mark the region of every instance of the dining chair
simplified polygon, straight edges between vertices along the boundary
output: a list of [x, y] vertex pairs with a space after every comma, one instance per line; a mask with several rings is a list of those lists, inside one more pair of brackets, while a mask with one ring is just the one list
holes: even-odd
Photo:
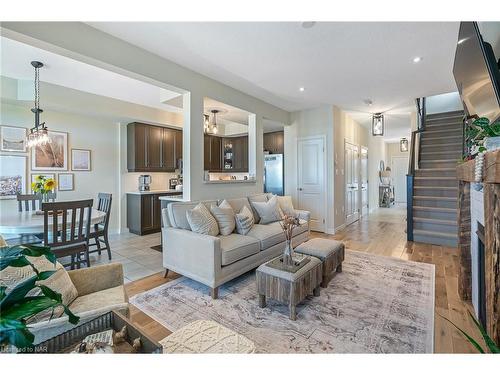
[[[39, 202], [38, 207], [41, 207], [42, 197], [40, 194], [17, 194], [18, 210], [19, 212], [28, 211], [33, 211], [37, 210], [36, 202]], [[47, 194], [49, 201], [54, 202], [56, 198], [56, 192], [51, 192]], [[22, 209], [24, 205], [24, 210]]]
[[[101, 223], [94, 224], [93, 230], [90, 234], [90, 239], [94, 239], [94, 243], [89, 243], [89, 248], [95, 246], [97, 248], [88, 252], [93, 253], [97, 252], [100, 256], [102, 250], [107, 250], [109, 260], [113, 259], [112, 258], [111, 251], [108, 238], [108, 228], [109, 224], [111, 207], [112, 199], [112, 194], [108, 193], [98, 193], [98, 203], [97, 208], [98, 210], [106, 213], [106, 214]], [[105, 246], [103, 248], [101, 245], [102, 242]]]
[[[44, 217], [44, 245], [50, 247], [58, 259], [59, 258], [71, 256], [71, 263], [63, 266], [70, 266], [73, 270], [76, 264], [77, 268], [81, 268], [81, 263], [85, 262], [90, 268], [90, 259], [88, 249], [88, 244], [91, 221], [91, 214], [93, 203], [93, 199], [75, 201], [42, 203], [41, 207]], [[80, 259], [83, 253], [85, 256], [85, 260]]]

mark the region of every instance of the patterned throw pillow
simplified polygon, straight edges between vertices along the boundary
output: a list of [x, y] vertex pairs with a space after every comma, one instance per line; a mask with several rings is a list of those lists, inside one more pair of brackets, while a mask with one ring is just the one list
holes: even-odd
[[234, 212], [232, 208], [226, 200], [222, 200], [224, 201], [218, 206], [214, 205], [211, 206], [210, 211], [216, 220], [218, 224], [221, 235], [227, 235], [231, 234], [234, 230], [236, 225], [235, 220], [235, 216]]
[[295, 210], [293, 206], [292, 200], [290, 196], [277, 196], [278, 203], [280, 208], [285, 215], [291, 216], [295, 216]]
[[219, 233], [219, 228], [216, 220], [209, 211], [203, 203], [200, 203], [192, 209], [186, 212], [186, 217], [191, 229], [193, 232], [213, 236], [217, 236]]
[[277, 197], [273, 196], [266, 202], [252, 202], [253, 207], [258, 213], [260, 217], [260, 224], [266, 224], [282, 220], [282, 213], [279, 207]]
[[236, 223], [236, 227], [237, 233], [242, 234], [240, 235], [245, 235], [250, 231], [254, 224], [254, 219], [253, 214], [250, 209], [246, 206], [243, 206], [239, 213], [235, 215]]

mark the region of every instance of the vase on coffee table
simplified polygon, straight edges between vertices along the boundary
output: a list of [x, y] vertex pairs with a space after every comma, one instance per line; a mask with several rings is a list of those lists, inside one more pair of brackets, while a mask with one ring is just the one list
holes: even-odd
[[300, 225], [298, 217], [291, 216], [285, 215], [280, 223], [286, 239], [285, 246], [283, 253], [283, 263], [288, 266], [293, 265], [293, 255], [294, 253], [292, 243], [293, 232], [294, 228]]

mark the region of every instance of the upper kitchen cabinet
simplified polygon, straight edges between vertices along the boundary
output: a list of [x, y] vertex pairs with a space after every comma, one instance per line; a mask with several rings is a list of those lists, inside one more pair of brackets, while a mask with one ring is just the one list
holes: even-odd
[[134, 122], [127, 125], [127, 143], [128, 147], [127, 154], [127, 166], [129, 172], [173, 172], [176, 168], [178, 164], [178, 159], [182, 158], [182, 131], [180, 130]]
[[277, 131], [275, 132], [265, 133], [263, 136], [263, 145], [264, 151], [267, 151], [272, 154], [284, 154], [284, 131]]

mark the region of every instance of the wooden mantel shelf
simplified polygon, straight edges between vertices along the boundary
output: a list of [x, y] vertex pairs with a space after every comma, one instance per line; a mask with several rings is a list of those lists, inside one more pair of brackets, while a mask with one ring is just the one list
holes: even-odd
[[[483, 180], [484, 183], [500, 183], [500, 150], [496, 150], [489, 152], [485, 153], [484, 173]], [[457, 166], [457, 179], [461, 181], [474, 182], [475, 178], [475, 161], [471, 160]]]

